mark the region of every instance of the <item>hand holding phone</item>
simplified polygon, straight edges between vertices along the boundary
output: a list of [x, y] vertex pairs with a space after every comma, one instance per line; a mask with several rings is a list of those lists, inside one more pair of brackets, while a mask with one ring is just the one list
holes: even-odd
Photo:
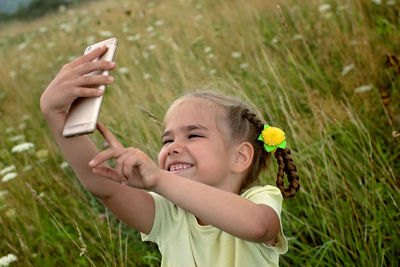
[[[78, 97], [70, 106], [63, 131], [63, 137], [71, 137], [73, 136], [91, 133], [95, 130], [104, 94], [103, 95], [94, 97]], [[111, 62], [114, 56], [117, 44], [117, 38], [112, 38], [107, 40], [106, 40], [87, 47], [85, 50], [84, 56], [94, 50], [103, 46], [107, 46], [107, 49], [105, 53], [92, 61], [102, 60]], [[86, 76], [103, 75], [107, 76], [109, 73], [108, 69], [101, 71], [95, 71], [85, 75]], [[96, 86], [98, 90], [105, 90], [106, 86], [101, 84], [100, 86]]]

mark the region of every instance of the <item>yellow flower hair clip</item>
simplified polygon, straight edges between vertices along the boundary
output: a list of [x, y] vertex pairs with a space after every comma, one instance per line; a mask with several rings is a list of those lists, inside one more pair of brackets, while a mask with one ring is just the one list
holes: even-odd
[[265, 150], [268, 152], [270, 152], [274, 153], [277, 149], [278, 148], [282, 148], [282, 149], [286, 148], [285, 133], [279, 128], [270, 126], [266, 124], [265, 126], [264, 124], [264, 128], [260, 135], [259, 134], [258, 140], [263, 141]]

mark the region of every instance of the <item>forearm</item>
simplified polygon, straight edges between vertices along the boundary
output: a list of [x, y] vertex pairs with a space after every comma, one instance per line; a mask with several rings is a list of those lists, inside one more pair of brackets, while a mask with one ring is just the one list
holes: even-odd
[[92, 173], [92, 169], [88, 165], [88, 163], [99, 151], [87, 135], [68, 138], [63, 137], [62, 133], [66, 114], [53, 112], [54, 113], [47, 113], [44, 111], [43, 113], [54, 136], [65, 158], [69, 163], [78, 177], [82, 184], [86, 189], [97, 197], [102, 198], [106, 198], [111, 194], [110, 189], [113, 188], [109, 186], [112, 181]]
[[156, 186], [153, 190], [192, 214], [205, 223], [210, 224], [226, 232], [245, 240], [256, 242], [262, 242], [274, 239], [277, 232], [272, 222], [276, 217], [276, 213], [269, 207], [262, 205], [258, 205], [236, 194], [216, 188], [175, 175], [167, 172], [163, 172], [162, 178], [160, 178]]

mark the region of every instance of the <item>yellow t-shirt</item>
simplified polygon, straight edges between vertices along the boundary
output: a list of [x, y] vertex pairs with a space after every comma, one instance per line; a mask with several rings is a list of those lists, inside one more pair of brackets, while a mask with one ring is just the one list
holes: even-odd
[[[210, 267], [214, 266], [219, 267], [227, 267], [234, 266], [239, 267], [278, 266], [279, 256], [287, 251], [288, 247], [286, 238], [281, 230], [278, 234], [278, 242], [273, 246], [261, 243], [257, 243], [246, 241], [231, 235], [211, 225], [203, 226], [198, 224], [195, 216], [172, 203], [167, 199], [157, 194], [152, 192], [155, 203], [155, 217], [153, 226], [151, 232], [147, 235], [142, 233], [142, 240], [156, 242], [162, 255], [162, 267]], [[241, 196], [257, 204], [265, 204], [274, 209], [280, 218], [283, 198], [280, 191], [277, 187], [267, 185], [254, 187], [247, 190]]]

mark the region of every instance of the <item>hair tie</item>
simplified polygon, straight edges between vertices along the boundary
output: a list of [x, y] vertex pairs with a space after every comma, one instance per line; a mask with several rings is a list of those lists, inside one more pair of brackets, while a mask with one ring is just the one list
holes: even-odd
[[264, 128], [258, 138], [258, 140], [262, 141], [264, 143], [264, 147], [267, 152], [271, 152], [274, 154], [278, 147], [279, 148], [285, 149], [286, 147], [285, 134], [280, 128], [270, 126], [266, 124], [265, 123]]

